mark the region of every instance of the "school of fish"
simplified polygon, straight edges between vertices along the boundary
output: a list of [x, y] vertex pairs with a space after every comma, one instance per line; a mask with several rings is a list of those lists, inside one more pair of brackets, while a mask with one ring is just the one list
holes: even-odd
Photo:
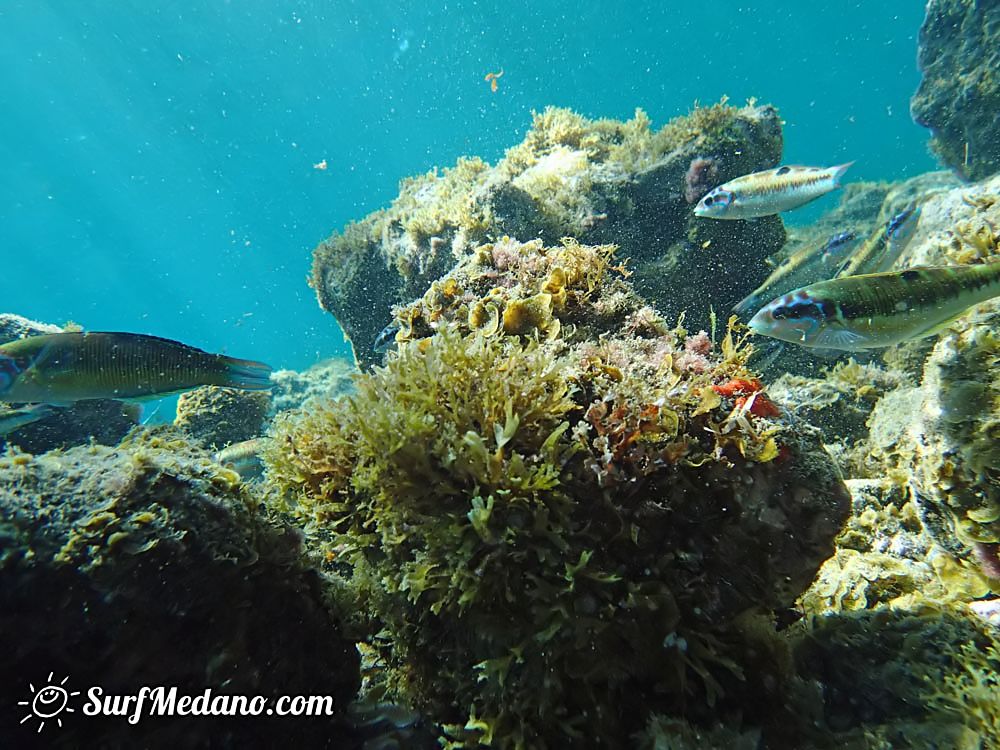
[[[817, 350], [856, 352], [880, 348], [937, 333], [977, 304], [1000, 295], [1000, 263], [965, 266], [920, 267], [892, 271], [919, 225], [920, 207], [911, 203], [872, 233], [859, 248], [842, 259], [848, 233], [837, 234], [821, 247], [806, 248], [790, 256], [752, 293], [733, 308], [736, 313], [745, 317], [757, 308], [747, 324], [753, 333]], [[739, 177], [709, 191], [695, 208], [696, 216], [720, 219], [753, 219], [796, 208], [837, 188], [850, 163], [833, 167], [780, 167]], [[812, 282], [787, 290], [791, 280], [801, 281], [810, 274]], [[840, 264], [833, 271], [831, 260]]]

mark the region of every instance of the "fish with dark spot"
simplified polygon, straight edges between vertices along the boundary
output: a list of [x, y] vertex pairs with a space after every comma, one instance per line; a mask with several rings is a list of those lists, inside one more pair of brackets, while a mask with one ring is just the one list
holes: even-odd
[[853, 162], [826, 168], [798, 166], [784, 166], [741, 176], [709, 191], [696, 206], [694, 212], [696, 216], [719, 219], [749, 219], [772, 215], [799, 207], [826, 194], [839, 187], [841, 178]]
[[271, 387], [271, 367], [263, 363], [210, 353], [176, 341], [142, 334], [107, 332], [65, 332], [33, 336], [0, 345], [0, 400], [13, 403], [39, 403], [62, 405], [89, 399], [128, 399], [157, 397], [208, 385], [250, 390], [265, 390]]
[[852, 232], [842, 232], [833, 236], [821, 245], [808, 245], [794, 253], [778, 266], [759, 287], [733, 307], [733, 311], [740, 315], [748, 316], [767, 300], [804, 284], [831, 277], [847, 249], [851, 247], [856, 235]]
[[911, 204], [895, 215], [891, 217], [884, 227], [879, 227], [844, 263], [836, 275], [841, 277], [889, 271], [900, 257], [914, 235], [919, 222], [920, 208]]
[[1000, 263], [963, 266], [920, 267], [901, 271], [843, 277], [817, 283], [793, 291], [772, 301], [757, 313], [748, 325], [756, 333], [807, 347], [845, 351], [861, 351], [885, 347], [938, 333], [973, 306], [1000, 295]]
[[400, 323], [394, 320], [382, 329], [376, 338], [373, 345], [373, 352], [382, 354], [397, 346], [396, 336], [401, 328]]

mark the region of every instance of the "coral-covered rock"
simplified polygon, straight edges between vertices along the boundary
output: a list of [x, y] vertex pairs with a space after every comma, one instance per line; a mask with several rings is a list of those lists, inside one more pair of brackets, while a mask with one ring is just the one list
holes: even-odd
[[273, 386], [272, 391], [271, 416], [282, 411], [301, 407], [304, 403], [312, 399], [332, 399], [350, 391], [352, 387], [352, 378], [358, 371], [349, 359], [337, 357], [321, 361], [303, 371], [287, 370], [278, 370], [271, 375]]
[[0, 316], [0, 343], [10, 341], [28, 336], [50, 333], [58, 333], [62, 331], [61, 327], [54, 325], [33, 321], [15, 314], [3, 313]]
[[269, 481], [326, 556], [348, 571], [380, 635], [371, 642], [387, 666], [376, 689], [415, 706], [446, 726], [453, 738], [503, 747], [559, 747], [596, 736], [609, 746], [626, 746], [659, 715], [707, 722], [769, 699], [782, 706], [783, 664], [768, 651], [776, 635], [765, 613], [791, 607], [829, 554], [850, 500], [813, 431], [787, 419], [744, 365], [750, 350], [737, 331], [695, 334], [667, 326], [631, 288], [609, 245], [587, 246], [570, 239], [555, 247], [506, 239], [480, 247], [412, 304], [399, 309], [398, 350], [344, 398], [280, 416], [264, 454]]
[[1000, 171], [1000, 71], [1000, 8], [994, 3], [971, 3], [964, 0], [930, 0], [927, 4], [926, 16], [920, 31], [918, 62], [923, 78], [911, 101], [911, 111], [914, 121], [932, 130], [931, 147], [943, 162], [967, 179], [981, 179]]
[[[81, 447], [36, 457], [15, 454], [0, 458], [0, 628], [5, 644], [0, 660], [2, 705], [12, 707], [25, 698], [29, 683], [40, 687], [51, 673], [85, 695], [73, 699], [76, 713], [66, 715], [57, 739], [64, 747], [217, 746], [275, 744], [297, 738], [316, 748], [338, 733], [331, 717], [270, 720], [265, 717], [172, 716], [168, 719], [145, 718], [131, 726], [125, 717], [85, 718], [80, 712], [90, 686], [99, 686], [106, 695], [134, 695], [144, 686], [176, 687], [180, 695], [253, 696], [307, 695], [330, 696], [338, 713], [352, 700], [359, 683], [357, 650], [340, 633], [337, 617], [327, 607], [316, 572], [301, 565], [298, 536], [260, 516], [236, 477], [172, 433], [135, 434], [118, 448]], [[37, 727], [12, 720], [0, 727], [4, 747], [33, 747]]]
[[493, 168], [478, 159], [461, 159], [453, 169], [404, 180], [393, 204], [324, 241], [314, 252], [312, 282], [322, 307], [335, 315], [352, 342], [357, 360], [367, 366], [381, 358], [371, 348], [390, 316], [390, 307], [411, 301], [481, 244], [500, 241], [504, 235], [525, 241], [538, 237], [550, 245], [567, 236], [589, 244], [616, 244], [634, 272], [636, 286], [671, 320], [686, 309], [690, 322], [707, 326], [709, 305], [725, 310], [757, 285], [766, 273], [763, 259], [781, 247], [785, 234], [779, 217], [767, 217], [752, 224], [695, 218], [689, 198], [709, 186], [779, 163], [782, 146], [781, 122], [774, 107], [749, 105], [740, 109], [720, 104], [675, 119], [656, 132], [641, 111], [629, 122], [606, 120], [591, 121], [569, 111], [551, 108], [536, 116], [527, 136]]
[[231, 444], [249, 440], [261, 435], [271, 404], [270, 392], [263, 391], [251, 391], [213, 386], [204, 386], [180, 395], [174, 425], [209, 447], [218, 449]]

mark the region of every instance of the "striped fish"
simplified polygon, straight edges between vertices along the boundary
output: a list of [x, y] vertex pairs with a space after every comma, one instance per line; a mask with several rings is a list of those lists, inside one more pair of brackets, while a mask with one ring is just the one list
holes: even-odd
[[920, 267], [901, 271], [837, 278], [801, 288], [772, 301], [756, 314], [748, 325], [755, 333], [813, 348], [849, 351], [876, 349], [935, 334], [975, 305], [1000, 295], [1000, 263], [964, 266]]
[[142, 334], [95, 332], [69, 332], [33, 336], [0, 345], [0, 400], [16, 403], [41, 403], [61, 405], [81, 400], [101, 398], [119, 399], [155, 397], [208, 385], [254, 390], [269, 389], [271, 368], [266, 364], [214, 354], [171, 340]]
[[785, 166], [741, 176], [709, 191], [696, 206], [694, 211], [696, 216], [719, 219], [751, 219], [775, 214], [799, 207], [839, 187], [841, 178], [853, 162], [827, 168], [798, 166]]
[[757, 289], [733, 307], [733, 311], [740, 315], [749, 315], [767, 300], [810, 281], [814, 281], [831, 276], [837, 262], [856, 239], [854, 232], [843, 232], [835, 235], [821, 245], [808, 245], [794, 253], [778, 266]]
[[894, 265], [914, 235], [919, 221], [920, 208], [912, 204], [890, 219], [884, 227], [879, 227], [843, 265], [838, 271], [836, 275], [840, 277], [888, 271]]

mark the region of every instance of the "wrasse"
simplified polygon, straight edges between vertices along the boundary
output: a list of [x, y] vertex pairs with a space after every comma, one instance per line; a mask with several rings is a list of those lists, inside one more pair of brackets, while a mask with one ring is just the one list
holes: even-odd
[[23, 427], [38, 421], [56, 412], [53, 407], [41, 403], [36, 405], [0, 412], [0, 437], [7, 435]]
[[102, 398], [119, 399], [155, 397], [208, 385], [263, 391], [270, 387], [271, 368], [263, 363], [214, 354], [171, 340], [142, 334], [95, 332], [70, 332], [33, 336], [0, 345], [0, 400], [17, 403], [66, 404], [81, 400]]
[[835, 275], [841, 277], [888, 271], [896, 262], [914, 235], [919, 221], [920, 208], [912, 204], [890, 219], [885, 226], [876, 230], [844, 264]]
[[376, 353], [383, 354], [397, 345], [396, 336], [401, 328], [400, 322], [393, 320], [380, 331], [373, 344], [372, 350]]
[[798, 166], [784, 166], [739, 177], [709, 191], [696, 206], [694, 211], [696, 216], [720, 219], [751, 219], [775, 214], [799, 207], [839, 187], [841, 177], [854, 162], [826, 168]]
[[258, 437], [229, 445], [215, 454], [215, 460], [219, 463], [231, 467], [244, 479], [248, 479], [260, 474], [263, 469], [260, 454], [266, 439]]
[[827, 278], [823, 272], [833, 270], [856, 238], [856, 234], [852, 232], [843, 232], [835, 235], [820, 246], [809, 245], [795, 252], [779, 265], [757, 289], [733, 307], [733, 311], [740, 315], [748, 315], [759, 307], [765, 301], [807, 282]]
[[885, 347], [937, 333], [973, 306], [1000, 295], [1000, 263], [964, 266], [920, 267], [901, 271], [837, 278], [801, 288], [772, 301], [755, 315], [748, 325], [755, 333], [809, 347], [847, 351], [860, 351]]

